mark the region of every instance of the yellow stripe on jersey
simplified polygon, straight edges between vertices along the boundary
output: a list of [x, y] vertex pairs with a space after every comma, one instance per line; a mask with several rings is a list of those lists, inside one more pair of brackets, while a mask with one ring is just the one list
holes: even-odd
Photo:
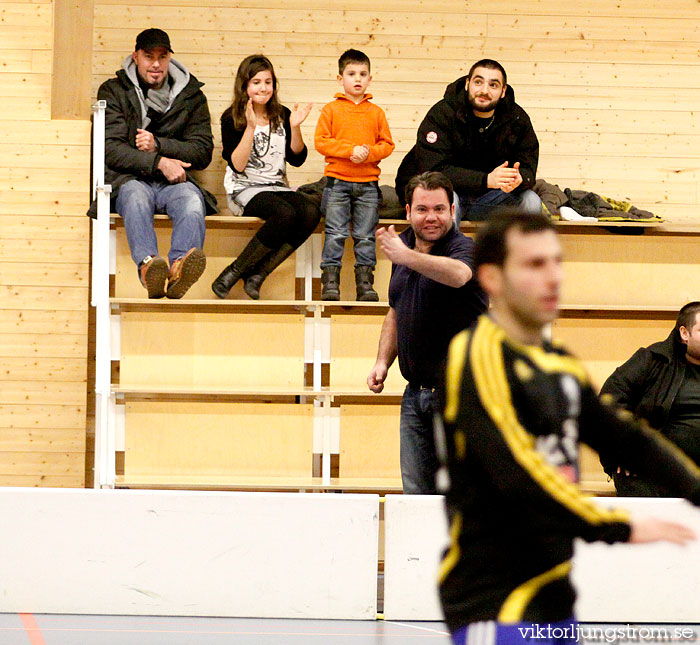
[[466, 350], [469, 339], [469, 332], [465, 330], [455, 336], [450, 343], [448, 351], [448, 359], [446, 371], [446, 400], [444, 416], [447, 422], [453, 422], [456, 418], [459, 406], [460, 390], [461, 382], [466, 355]]
[[510, 624], [522, 621], [525, 610], [531, 601], [544, 586], [556, 580], [563, 578], [568, 575], [571, 569], [571, 561], [568, 560], [516, 587], [509, 595], [504, 602], [496, 620], [500, 623]]
[[512, 346], [518, 351], [525, 355], [541, 370], [547, 373], [563, 372], [573, 375], [583, 386], [589, 382], [588, 373], [580, 361], [573, 357], [545, 351], [543, 348], [535, 346], [523, 344], [510, 338], [506, 338], [508, 344]]
[[598, 506], [580, 492], [577, 487], [562, 477], [556, 469], [548, 464], [542, 455], [537, 452], [534, 446], [534, 438], [520, 424], [512, 401], [503, 358], [503, 343], [506, 339], [505, 332], [486, 317], [482, 317], [473, 334], [470, 354], [472, 371], [478, 394], [485, 409], [501, 433], [515, 460], [543, 490], [559, 503], [588, 523], [594, 525], [611, 522], [628, 522], [628, 514], [622, 511], [609, 511]]
[[449, 532], [450, 536], [450, 547], [443, 559], [438, 574], [438, 583], [441, 584], [460, 559], [461, 554], [459, 544], [459, 538], [462, 528], [462, 513], [456, 512], [453, 517]]
[[576, 378], [582, 386], [588, 384], [588, 375], [582, 364], [576, 359], [570, 356], [565, 356], [548, 352], [539, 347], [519, 345], [509, 340], [508, 342], [513, 344], [527, 356], [538, 367], [543, 371], [549, 373], [556, 373], [561, 372], [570, 374]]

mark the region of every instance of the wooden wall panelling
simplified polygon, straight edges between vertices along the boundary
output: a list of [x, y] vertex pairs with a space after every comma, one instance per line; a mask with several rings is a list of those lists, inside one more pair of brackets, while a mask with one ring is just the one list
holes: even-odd
[[[385, 108], [398, 146], [393, 157], [383, 163], [382, 182], [391, 183], [402, 154], [415, 141], [415, 129], [430, 105], [441, 97], [445, 85], [463, 73], [471, 61], [488, 54], [505, 64], [518, 101], [529, 111], [541, 139], [542, 176], [556, 183], [626, 198], [648, 207], [658, 204], [665, 217], [674, 217], [679, 210], [697, 206], [694, 171], [699, 147], [688, 145], [687, 138], [695, 136], [696, 83], [686, 82], [697, 75], [695, 39], [700, 19], [697, 5], [685, 0], [670, 13], [646, 3], [633, 9], [605, 0], [586, 7], [562, 7], [551, 2], [537, 3], [532, 12], [516, 10], [507, 2], [472, 3], [444, 2], [432, 7], [416, 0], [379, 12], [361, 4], [346, 12], [286, 4], [261, 6], [258, 1], [235, 7], [211, 0], [209, 13], [195, 15], [184, 3], [173, 1], [167, 16], [157, 15], [152, 3], [111, 1], [97, 3], [95, 25], [97, 47], [94, 84], [112, 74], [123, 54], [129, 51], [137, 25], [150, 16], [172, 31], [179, 57], [205, 82], [215, 124], [230, 99], [233, 75], [240, 59], [249, 52], [263, 50], [273, 58], [280, 79], [282, 99], [287, 103], [311, 99], [317, 103], [303, 130], [309, 143], [319, 110], [336, 89], [333, 80], [336, 56], [347, 46], [360, 46], [372, 57], [376, 103]], [[289, 172], [294, 184], [314, 180], [322, 173], [323, 161], [314, 154], [302, 169]], [[660, 96], [652, 79], [663, 77], [669, 63], [682, 70]], [[220, 163], [204, 173], [206, 185], [220, 195], [223, 167]], [[664, 154], [686, 159], [680, 166], [655, 162], [660, 139]], [[605, 160], [623, 146], [633, 149], [637, 159]], [[271, 20], [287, 26], [273, 38], [265, 31]], [[113, 27], [115, 15], [126, 16], [134, 27]], [[344, 20], [353, 23], [352, 37], [339, 36]], [[589, 158], [579, 161], [582, 147]], [[679, 209], [666, 207], [667, 202], [679, 205]], [[648, 180], [639, 182], [640, 171]], [[562, 157], [551, 156], [560, 149]]]
[[0, 213], [0, 239], [7, 240], [33, 240], [50, 234], [55, 242], [83, 242], [82, 251], [85, 247], [86, 219], [84, 215], [73, 217], [66, 215], [29, 215], [15, 214], [9, 215]]
[[3, 364], [3, 375], [16, 380], [35, 379], [40, 375], [47, 379], [58, 379], [67, 381], [84, 380], [85, 376], [85, 358], [28, 357], [5, 356], [2, 358]]
[[67, 312], [47, 311], [0, 310], [0, 334], [47, 334], [59, 332], [74, 335], [80, 335], [84, 332], [87, 316], [87, 311], [71, 311]]
[[[62, 18], [61, 3], [48, 0], [4, 2], [0, 7], [0, 205], [0, 356], [3, 367], [0, 379], [0, 485], [49, 486], [84, 486], [87, 349], [87, 321], [89, 230], [85, 213], [88, 203], [90, 150], [89, 143], [90, 124], [84, 115], [82, 122], [51, 121], [52, 88], [59, 93], [76, 85], [74, 76], [69, 83], [52, 83], [54, 17]], [[70, 61], [92, 57], [89, 39], [77, 39], [71, 44]], [[82, 108], [89, 111], [89, 69], [87, 91]]]
[[90, 118], [90, 108], [93, 18], [94, 14], [93, 0], [54, 0], [54, 14], [55, 18], [53, 47], [54, 53], [52, 74], [54, 79], [52, 91], [52, 118], [85, 120]]

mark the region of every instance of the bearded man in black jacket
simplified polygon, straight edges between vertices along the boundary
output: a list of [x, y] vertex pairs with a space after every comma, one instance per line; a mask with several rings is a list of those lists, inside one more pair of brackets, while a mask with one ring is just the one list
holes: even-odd
[[528, 213], [542, 213], [542, 202], [531, 189], [535, 182], [539, 151], [539, 143], [527, 113], [515, 103], [513, 89], [508, 85], [505, 69], [496, 60], [484, 59], [475, 63], [467, 76], [459, 78], [448, 86], [443, 99], [431, 108], [419, 128], [416, 144], [405, 157], [397, 173], [396, 185], [397, 193], [401, 198], [407, 181], [416, 174], [428, 171], [440, 171], [450, 179], [458, 196], [458, 219], [485, 220], [494, 209], [503, 206], [517, 206]]

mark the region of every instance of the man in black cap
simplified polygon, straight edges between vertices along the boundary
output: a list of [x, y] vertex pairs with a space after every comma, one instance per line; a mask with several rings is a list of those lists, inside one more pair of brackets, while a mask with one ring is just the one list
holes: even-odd
[[[105, 182], [112, 185], [112, 204], [123, 219], [132, 257], [138, 267], [139, 277], [150, 298], [181, 298], [204, 271], [206, 260], [202, 249], [205, 232], [204, 215], [217, 212], [215, 197], [197, 184], [189, 171], [205, 169], [212, 159], [213, 143], [208, 105], [199, 81], [180, 63], [171, 57], [172, 50], [168, 33], [156, 28], [150, 28], [138, 34], [134, 52], [125, 58], [115, 77], [102, 84], [98, 91], [98, 100], [106, 100], [105, 152], [106, 156]], [[169, 261], [159, 256], [153, 222], [155, 212], [166, 213], [173, 223]]]

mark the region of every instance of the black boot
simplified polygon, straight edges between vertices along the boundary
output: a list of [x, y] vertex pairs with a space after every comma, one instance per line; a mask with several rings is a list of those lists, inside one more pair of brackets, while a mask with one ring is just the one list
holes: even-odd
[[270, 249], [262, 244], [257, 237], [253, 237], [233, 263], [226, 267], [212, 284], [212, 291], [220, 298], [225, 299], [233, 285], [240, 279], [243, 274], [250, 269], [267, 254], [270, 253]]
[[260, 297], [260, 288], [266, 277], [285, 260], [293, 254], [295, 250], [291, 245], [285, 243], [277, 250], [273, 252], [259, 262], [252, 274], [248, 275], [245, 280], [244, 289], [246, 293], [251, 299], [258, 300]]
[[339, 283], [340, 273], [340, 266], [328, 266], [322, 268], [322, 274], [321, 278], [322, 286], [322, 293], [321, 298], [325, 301], [336, 301], [340, 300], [340, 287]]
[[378, 294], [373, 288], [374, 277], [373, 272], [373, 267], [367, 265], [355, 266], [356, 290], [356, 297], [357, 301], [378, 301]]

